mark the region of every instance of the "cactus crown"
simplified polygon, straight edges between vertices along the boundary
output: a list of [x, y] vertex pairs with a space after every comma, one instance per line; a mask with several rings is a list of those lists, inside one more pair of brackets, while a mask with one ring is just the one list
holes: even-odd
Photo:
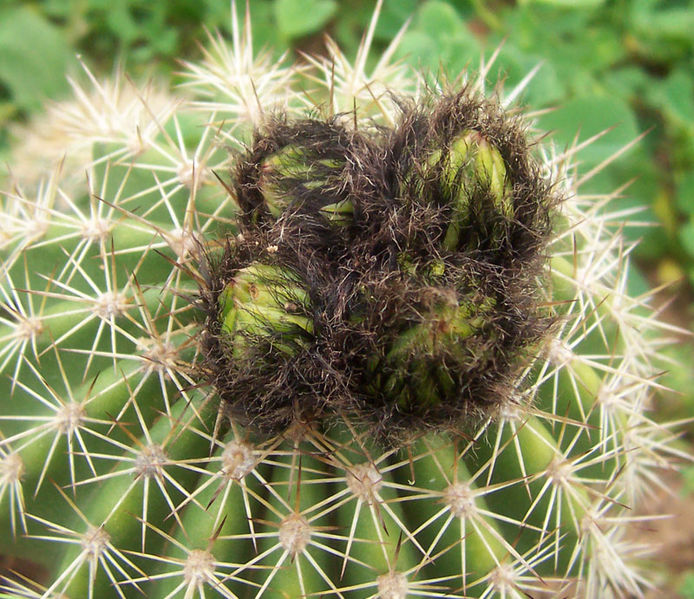
[[423, 98], [420, 105], [401, 100], [400, 114], [394, 127], [352, 126], [359, 116], [349, 113], [321, 121], [276, 115], [258, 128], [247, 152], [234, 158], [232, 191], [239, 204], [239, 235], [226, 243], [221, 256], [211, 255], [201, 295], [208, 311], [207, 344], [213, 380], [233, 413], [269, 432], [280, 432], [295, 420], [311, 422], [347, 413], [371, 423], [372, 431], [385, 438], [422, 433], [423, 428], [470, 430], [519, 395], [518, 374], [541, 349], [540, 340], [549, 327], [549, 312], [540, 310], [542, 274], [555, 194], [531, 157], [521, 121], [505, 114], [497, 103], [468, 88], [455, 93]]

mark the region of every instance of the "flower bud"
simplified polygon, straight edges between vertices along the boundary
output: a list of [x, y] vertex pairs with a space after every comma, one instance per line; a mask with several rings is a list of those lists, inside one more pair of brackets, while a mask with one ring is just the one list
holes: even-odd
[[345, 117], [291, 120], [287, 114], [271, 118], [257, 131], [245, 154], [236, 157], [231, 189], [239, 208], [239, 226], [243, 235], [227, 245], [224, 255], [211, 268], [214, 286], [205, 301], [212, 334], [207, 349], [213, 382], [234, 411], [263, 431], [279, 434], [294, 421], [322, 424], [348, 413], [357, 421], [368, 423], [380, 439], [389, 443], [412, 431], [463, 425], [511, 400], [519, 374], [537, 352], [552, 320], [534, 300], [540, 296], [540, 274], [554, 200], [549, 183], [537, 173], [523, 129], [496, 106], [465, 91], [422, 102], [421, 106], [403, 104], [401, 118], [391, 127], [353, 128]]
[[255, 263], [238, 271], [220, 294], [218, 299], [219, 319], [222, 325], [222, 332], [228, 336], [227, 341], [231, 344], [233, 357], [242, 357], [248, 348], [252, 338], [260, 338], [270, 343], [272, 347], [286, 354], [294, 354], [297, 344], [301, 346], [306, 337], [313, 333], [313, 322], [307, 315], [310, 302], [306, 291], [300, 286], [298, 278], [287, 271], [277, 267]]
[[278, 218], [282, 213], [289, 203], [286, 194], [282, 192], [281, 183], [282, 178], [288, 178], [303, 179], [309, 175], [310, 166], [306, 165], [298, 149], [294, 146], [286, 146], [268, 157], [262, 162], [259, 180], [259, 185], [269, 211], [274, 218]]
[[[314, 155], [310, 148], [304, 148], [297, 144], [283, 147], [263, 160], [260, 166], [260, 173], [258, 184], [269, 212], [274, 219], [279, 218], [291, 202], [305, 193], [325, 187], [329, 184], [330, 177], [339, 174], [342, 170], [343, 162], [333, 158], [320, 158]], [[329, 204], [335, 206], [345, 204], [345, 202]], [[335, 211], [342, 212], [343, 208], [339, 208]]]
[[[488, 320], [487, 315], [495, 308], [494, 298], [467, 298], [459, 299], [453, 290], [437, 290], [438, 298], [431, 309], [422, 313], [420, 322], [398, 333], [380, 359], [374, 358], [369, 363], [372, 379], [372, 391], [390, 396], [401, 410], [408, 413], [423, 414], [429, 408], [437, 406], [455, 392], [456, 382], [452, 375], [460, 371], [455, 365], [466, 364], [472, 365], [486, 357], [481, 354], [470, 356], [470, 347], [474, 346], [465, 341], [481, 332]], [[485, 334], [488, 338], [494, 332], [485, 329]]]
[[331, 223], [337, 226], [349, 226], [353, 221], [353, 216], [354, 210], [353, 203], [349, 200], [343, 200], [338, 202], [325, 205], [320, 210]]
[[[451, 196], [452, 211], [451, 220], [442, 243], [447, 250], [454, 251], [459, 245], [462, 229], [469, 224], [472, 210], [477, 210], [492, 222], [492, 237], [497, 243], [503, 239], [503, 222], [514, 217], [513, 199], [504, 161], [498, 149], [479, 132], [467, 129], [454, 139], [447, 154], [444, 158], [442, 178], [443, 187]], [[488, 195], [489, 205], [471, 206], [470, 199], [479, 194]], [[441, 151], [436, 151], [428, 162], [433, 165], [441, 161]]]

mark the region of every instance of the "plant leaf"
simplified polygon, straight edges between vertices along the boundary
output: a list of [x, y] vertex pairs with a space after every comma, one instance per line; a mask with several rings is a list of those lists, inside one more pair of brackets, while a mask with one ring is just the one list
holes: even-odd
[[333, 0], [275, 0], [274, 6], [276, 23], [280, 32], [287, 38], [297, 38], [320, 30], [334, 14], [337, 9], [337, 3]]
[[26, 7], [16, 7], [8, 10], [0, 11], [0, 80], [10, 91], [14, 103], [21, 109], [32, 110], [39, 108], [45, 99], [58, 97], [69, 88], [65, 76], [70, 60], [70, 51], [67, 42], [59, 30], [38, 14]]

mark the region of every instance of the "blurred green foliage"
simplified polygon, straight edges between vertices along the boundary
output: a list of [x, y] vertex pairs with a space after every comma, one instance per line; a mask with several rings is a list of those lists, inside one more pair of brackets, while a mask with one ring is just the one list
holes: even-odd
[[[501, 44], [502, 48], [490, 78], [505, 77], [510, 85], [519, 82], [534, 66], [542, 65], [522, 100], [534, 109], [548, 109], [539, 119], [539, 126], [550, 131], [561, 146], [614, 127], [579, 155], [582, 172], [590, 171], [644, 131], [651, 131], [627, 153], [586, 183], [585, 192], [613, 190], [634, 179], [617, 205], [648, 207], [637, 219], [660, 225], [630, 228], [628, 236], [643, 239], [636, 253], [660, 282], [672, 282], [682, 277], [694, 285], [694, 12], [693, 0], [385, 0], [374, 38], [376, 50], [384, 48], [411, 17], [397, 56], [436, 77], [442, 70], [452, 77], [467, 67], [477, 68], [481, 54], [488, 56]], [[8, 133], [5, 124], [26, 119], [47, 100], [68, 93], [64, 73], [76, 71], [76, 52], [99, 72], [108, 72], [121, 61], [136, 78], [153, 72], [175, 77], [179, 59], [198, 57], [208, 29], [231, 35], [229, 3], [216, 0], [173, 0], [166, 2], [131, 0], [3, 0], [0, 19], [0, 160], [7, 155]], [[354, 54], [373, 12], [376, 0], [254, 0], [250, 2], [255, 48], [271, 48], [279, 55], [286, 51], [321, 51], [324, 31], [336, 38], [341, 46]], [[245, 5], [239, 0], [237, 8], [242, 15]]]

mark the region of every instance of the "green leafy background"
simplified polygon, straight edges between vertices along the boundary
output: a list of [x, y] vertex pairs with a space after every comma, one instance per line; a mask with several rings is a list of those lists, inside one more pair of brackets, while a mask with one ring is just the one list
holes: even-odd
[[[628, 228], [628, 237], [642, 240], [635, 254], [639, 270], [634, 273], [633, 287], [667, 284], [672, 302], [664, 316], [683, 328], [691, 328], [694, 279], [694, 0], [385, 0], [375, 36], [376, 50], [384, 47], [411, 17], [397, 56], [434, 76], [442, 71], [454, 76], [465, 67], [477, 67], [480, 55], [489, 55], [502, 43], [502, 49], [490, 77], [503, 77], [511, 84], [519, 82], [534, 66], [542, 65], [522, 100], [535, 109], [548, 109], [538, 120], [560, 146], [614, 128], [578, 156], [585, 173], [644, 132], [648, 132], [640, 142], [587, 183], [584, 191], [610, 191], [634, 180], [618, 202], [624, 207], [645, 206], [637, 220], [658, 225]], [[172, 0], [164, 3], [141, 0], [3, 0], [0, 4], [0, 164], [9, 160], [11, 124], [24, 122], [41, 109], [47, 100], [64, 98], [70, 92], [64, 75], [78, 72], [77, 54], [98, 72], [110, 72], [119, 61], [135, 79], [155, 73], [177, 79], [178, 60], [198, 57], [208, 29], [230, 36], [230, 3], [218, 0]], [[373, 12], [375, 0], [251, 0], [255, 49], [269, 48], [279, 56], [284, 52], [321, 52], [326, 31], [353, 56]], [[691, 344], [684, 340], [665, 350], [683, 365], [673, 367], [666, 380], [678, 389], [694, 389], [691, 368]], [[694, 416], [694, 392], [663, 397], [659, 409], [661, 418]], [[694, 571], [674, 573], [673, 580], [681, 596], [694, 598]], [[694, 491], [694, 485], [684, 485], [685, 493]]]

